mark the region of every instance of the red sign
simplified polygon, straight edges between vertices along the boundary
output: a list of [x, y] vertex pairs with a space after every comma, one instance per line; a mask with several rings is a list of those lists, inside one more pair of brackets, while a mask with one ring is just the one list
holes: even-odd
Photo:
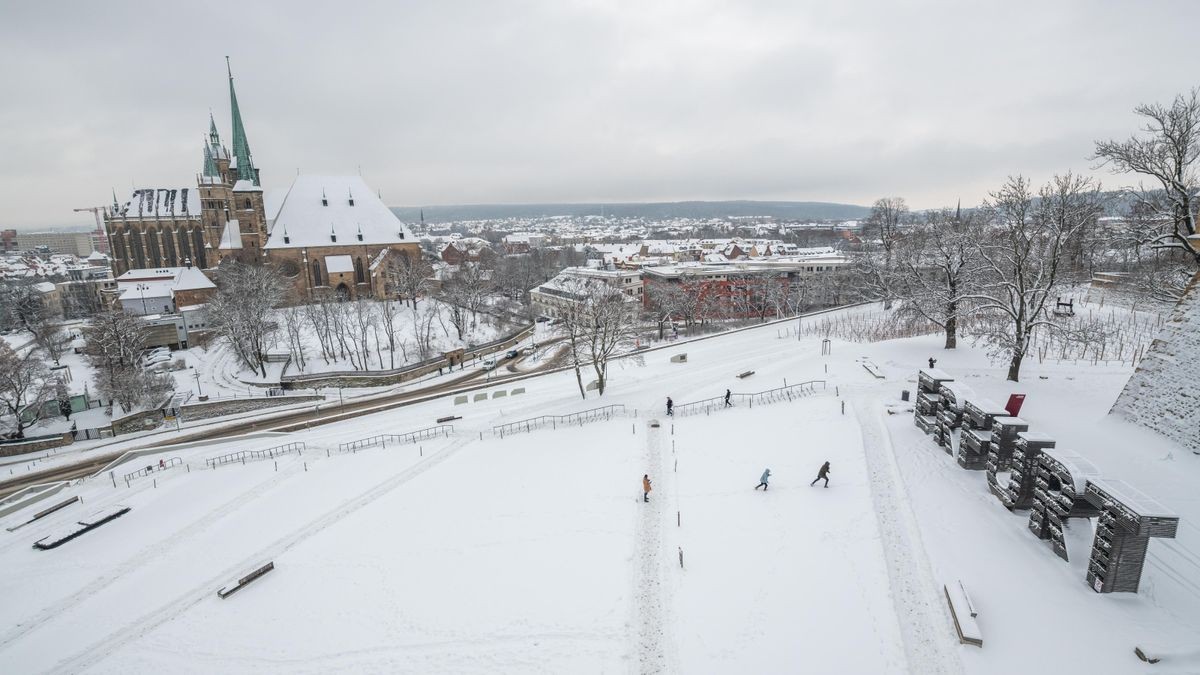
[[1017, 393], [1019, 394], [1011, 394], [1005, 407], [1006, 412], [1011, 416], [1015, 417], [1018, 416], [1026, 395]]

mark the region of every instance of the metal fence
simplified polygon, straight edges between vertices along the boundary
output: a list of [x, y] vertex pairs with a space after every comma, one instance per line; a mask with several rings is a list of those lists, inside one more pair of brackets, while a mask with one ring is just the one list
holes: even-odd
[[156, 470], [160, 470], [183, 464], [181, 457], [172, 457], [172, 458], [161, 460], [161, 464], [150, 465], [137, 471], [126, 474], [123, 477], [127, 485], [133, 480], [146, 476], [152, 473]]
[[206, 459], [206, 464], [214, 468], [221, 465], [238, 462], [245, 463], [246, 459], [259, 459], [272, 458], [292, 452], [299, 454], [301, 450], [306, 449], [306, 444], [302, 442], [293, 442], [258, 450], [239, 451]]
[[387, 447], [387, 443], [399, 444], [412, 443], [441, 436], [449, 436], [453, 431], [453, 425], [440, 425], [402, 434], [382, 434], [339, 444], [338, 451], [355, 451], [362, 448], [377, 446]]
[[[752, 408], [756, 403], [761, 404], [783, 401], [789, 401], [805, 397], [826, 389], [827, 385], [825, 380], [813, 380], [755, 393], [731, 393], [730, 402], [733, 407], [743, 406]], [[675, 405], [673, 409], [675, 416], [684, 416], [696, 414], [707, 414], [714, 410], [726, 408], [724, 395], [697, 401]]]
[[621, 404], [614, 404], [565, 415], [545, 415], [496, 426], [493, 427], [493, 434], [502, 437], [506, 434], [529, 431], [547, 426], [555, 428], [560, 425], [581, 425], [586, 422], [601, 420], [608, 420], [617, 415], [625, 415], [625, 406]]

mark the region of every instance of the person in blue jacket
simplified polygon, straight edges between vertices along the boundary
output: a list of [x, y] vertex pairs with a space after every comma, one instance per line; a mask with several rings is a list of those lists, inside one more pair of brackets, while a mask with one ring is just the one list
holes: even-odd
[[760, 486], [765, 492], [768, 487], [768, 482], [771, 472], [769, 468], [766, 468], [762, 474], [760, 479], [760, 483], [755, 487], [756, 491]]

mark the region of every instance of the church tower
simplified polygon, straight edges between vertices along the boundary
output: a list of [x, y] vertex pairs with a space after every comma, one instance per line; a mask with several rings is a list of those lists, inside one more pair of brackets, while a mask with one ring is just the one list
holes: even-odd
[[[261, 251], [267, 240], [268, 233], [262, 189], [260, 185], [259, 172], [254, 164], [240, 110], [228, 57], [226, 56], [232, 120], [232, 157], [229, 161], [229, 177], [232, 181], [232, 214], [237, 223], [237, 229], [241, 239], [242, 258], [248, 260], [256, 259], [262, 256]], [[232, 246], [232, 241], [223, 241], [224, 246]], [[231, 233], [226, 236], [227, 240], [235, 236]]]

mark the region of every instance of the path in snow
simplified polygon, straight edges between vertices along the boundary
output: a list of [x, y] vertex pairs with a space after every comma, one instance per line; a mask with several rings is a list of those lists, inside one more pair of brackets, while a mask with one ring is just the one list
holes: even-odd
[[640, 504], [642, 508], [638, 518], [637, 539], [634, 553], [635, 561], [634, 590], [637, 637], [638, 672], [643, 674], [665, 672], [667, 665], [664, 646], [667, 616], [665, 605], [662, 568], [663, 548], [662, 520], [664, 511], [663, 504], [667, 501], [666, 476], [662, 460], [661, 441], [662, 430], [647, 424], [644, 435], [643, 465], [651, 480], [652, 490], [649, 503]]
[[109, 635], [65, 658], [56, 664], [54, 672], [75, 673], [96, 664], [128, 643], [138, 639], [160, 625], [169, 621], [210, 596], [223, 584], [266, 561], [272, 560], [300, 543], [317, 534], [447, 460], [471, 442], [470, 438], [461, 438], [444, 450], [414, 466], [386, 479], [353, 498], [262, 548], [239, 562], [220, 571], [157, 609], [138, 618], [133, 623], [117, 627]]
[[877, 398], [854, 397], [853, 408], [860, 427], [873, 504], [878, 522], [894, 605], [904, 643], [909, 672], [924, 675], [963, 673], [956, 646], [949, 637], [955, 632], [942, 593], [934, 583], [932, 569], [922, 542], [917, 522], [900, 476], [889, 438], [880, 419], [881, 404]]

